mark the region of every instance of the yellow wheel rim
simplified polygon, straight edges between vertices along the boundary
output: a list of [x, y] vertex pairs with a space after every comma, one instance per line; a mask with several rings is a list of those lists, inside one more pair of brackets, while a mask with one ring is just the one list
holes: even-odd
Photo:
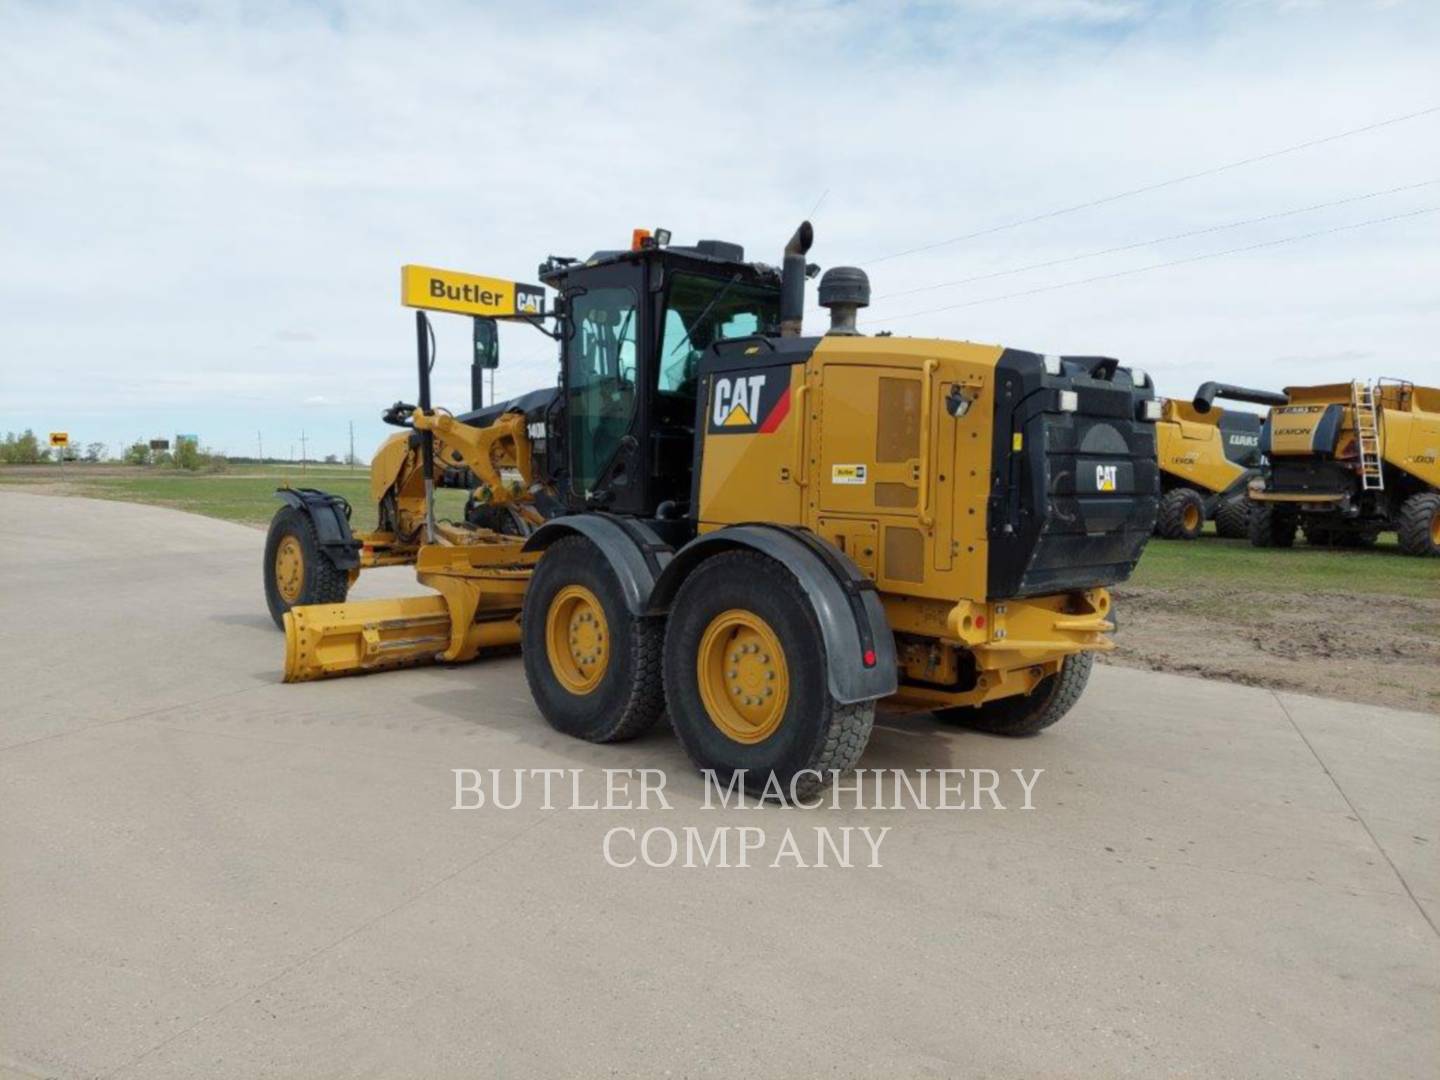
[[1430, 537], [1432, 545], [1440, 546], [1440, 510], [1437, 510], [1432, 516], [1430, 524]]
[[1183, 515], [1183, 522], [1184, 528], [1188, 531], [1192, 531], [1197, 529], [1201, 526], [1200, 510], [1193, 505], [1186, 505]]
[[703, 634], [697, 656], [697, 674], [700, 694], [710, 720], [730, 739], [741, 744], [756, 744], [771, 736], [781, 724], [788, 700], [789, 682], [785, 653], [778, 638], [767, 622], [752, 612], [733, 608], [715, 616]]
[[274, 567], [275, 580], [279, 594], [286, 603], [292, 605], [298, 602], [303, 591], [305, 570], [304, 554], [298, 538], [293, 535], [288, 535], [283, 538], [276, 551]]
[[581, 585], [570, 585], [561, 589], [550, 603], [546, 618], [546, 646], [550, 667], [564, 688], [574, 695], [588, 694], [598, 686], [608, 668], [610, 641], [608, 625], [600, 602], [591, 591]]

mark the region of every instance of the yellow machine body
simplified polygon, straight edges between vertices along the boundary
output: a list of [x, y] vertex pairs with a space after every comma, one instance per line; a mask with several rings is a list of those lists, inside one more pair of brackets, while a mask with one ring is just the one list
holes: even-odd
[[1158, 461], [1163, 471], [1200, 491], [1218, 493], [1231, 488], [1250, 471], [1247, 466], [1227, 456], [1221, 426], [1226, 411], [1215, 406], [1205, 413], [1198, 412], [1190, 401], [1167, 399], [1163, 402], [1161, 418], [1156, 427]]
[[[1077, 651], [1113, 649], [1107, 590], [989, 602], [987, 508], [991, 474], [996, 366], [1003, 348], [955, 341], [837, 336], [822, 338], [808, 362], [777, 370], [786, 404], [772, 408], [764, 424], [740, 393], [712, 384], [699, 493], [699, 528], [702, 533], [740, 522], [763, 521], [804, 527], [834, 544], [876, 583], [898, 645], [903, 672], [918, 682], [949, 682], [963, 651], [973, 653], [980, 676], [974, 689], [958, 694], [903, 684], [893, 703], [925, 708], [972, 704], [1027, 691]], [[945, 416], [944, 401], [954, 391], [973, 404], [960, 417]]]

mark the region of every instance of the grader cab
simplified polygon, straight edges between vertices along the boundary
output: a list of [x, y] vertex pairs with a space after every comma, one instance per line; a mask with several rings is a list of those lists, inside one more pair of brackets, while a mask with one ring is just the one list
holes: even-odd
[[[381, 527], [352, 536], [343, 500], [317, 492], [285, 492], [266, 547], [266, 590], [286, 636], [286, 680], [306, 680], [420, 663], [467, 661], [489, 646], [520, 643], [528, 683], [541, 713], [558, 730], [599, 743], [636, 736], [665, 714], [697, 766], [807, 788], [860, 759], [879, 701], [1001, 734], [1030, 734], [1060, 719], [1083, 691], [1095, 653], [1113, 647], [1109, 586], [1129, 576], [1154, 525], [1158, 495], [1153, 387], [1110, 358], [1053, 356], [967, 342], [861, 335], [855, 321], [870, 292], [862, 271], [835, 267], [820, 280], [819, 300], [832, 314], [827, 334], [805, 337], [801, 328], [812, 231], [805, 222], [786, 245], [781, 268], [746, 261], [739, 245], [713, 240], [682, 247], [638, 229], [630, 248], [544, 263], [539, 278], [557, 294], [549, 312], [516, 306], [533, 288], [498, 289], [493, 316], [549, 325], [560, 346], [560, 387], [456, 417], [430, 405], [427, 316], [417, 311], [419, 401], [385, 414], [406, 430], [383, 445], [371, 474]], [[346, 589], [366, 567], [410, 562], [435, 596], [349, 602]], [[435, 521], [433, 490], [449, 469], [476, 480], [465, 521]]]

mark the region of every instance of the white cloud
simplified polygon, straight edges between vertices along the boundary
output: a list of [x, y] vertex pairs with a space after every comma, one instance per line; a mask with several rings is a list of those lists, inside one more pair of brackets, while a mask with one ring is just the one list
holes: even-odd
[[[667, 225], [682, 240], [717, 235], [768, 259], [825, 190], [814, 257], [825, 265], [857, 261], [1153, 182], [1440, 103], [1435, 5], [1160, 4], [1073, 0], [910, 5], [894, 3], [543, 5], [428, 5], [4, 6], [0, 18], [0, 428], [66, 426], [117, 442], [145, 426], [200, 431], [213, 446], [250, 449], [258, 427], [278, 446], [305, 424], [318, 449], [341, 448], [349, 418], [367, 442], [380, 439], [379, 409], [413, 393], [412, 324], [397, 302], [398, 265], [415, 261], [527, 279], [546, 253], [579, 254], [623, 242], [634, 225]], [[1270, 384], [1384, 374], [1440, 379], [1435, 353], [1440, 214], [1231, 257], [885, 324], [887, 328], [1067, 352], [1108, 353], [1148, 368], [1177, 394], [1204, 378]], [[1440, 177], [1440, 114], [1123, 201], [872, 267], [877, 295]], [[1022, 290], [1440, 203], [1432, 189], [1226, 232], [874, 305], [870, 318]], [[532, 331], [506, 327], [499, 391], [516, 393], [554, 380], [553, 345]], [[468, 327], [441, 317], [437, 400], [465, 403]]]

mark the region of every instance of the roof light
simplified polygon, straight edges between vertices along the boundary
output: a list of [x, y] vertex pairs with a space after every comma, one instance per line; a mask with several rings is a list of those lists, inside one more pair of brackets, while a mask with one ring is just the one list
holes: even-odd
[[1062, 362], [1061, 357], [1057, 356], [1045, 355], [1043, 358], [1044, 369], [1047, 375], [1058, 376], [1062, 374]]
[[651, 246], [652, 236], [650, 230], [642, 228], [636, 228], [632, 230], [632, 236], [631, 251], [639, 251], [646, 247]]
[[1141, 416], [1143, 420], [1153, 422], [1161, 420], [1163, 406], [1161, 401], [1157, 399], [1147, 399], [1141, 403]]
[[663, 228], [655, 228], [654, 233], [655, 247], [665, 247], [669, 245], [671, 241], [671, 231]]
[[1133, 385], [1137, 387], [1143, 387], [1149, 384], [1149, 377], [1146, 371], [1134, 366], [1131, 370]]
[[1078, 393], [1073, 390], [1061, 390], [1058, 395], [1058, 409], [1062, 412], [1069, 412], [1073, 413], [1078, 411]]

